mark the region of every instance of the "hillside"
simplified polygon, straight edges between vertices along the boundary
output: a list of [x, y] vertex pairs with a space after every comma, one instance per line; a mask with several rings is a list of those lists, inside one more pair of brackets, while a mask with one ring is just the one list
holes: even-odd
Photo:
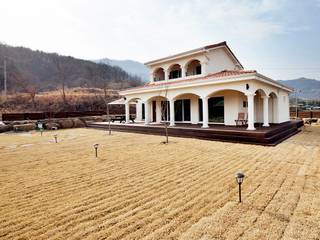
[[[20, 92], [33, 90], [34, 91], [43, 91], [54, 90], [63, 86], [71, 88], [74, 87], [98, 87], [102, 88], [106, 87], [114, 89], [120, 89], [139, 85], [142, 83], [139, 77], [132, 76], [119, 67], [103, 64], [99, 64], [89, 61], [78, 59], [68, 56], [63, 56], [53, 53], [47, 53], [40, 51], [34, 51], [30, 49], [22, 47], [12, 47], [4, 44], [0, 44], [0, 66], [2, 67], [5, 58], [7, 62], [8, 90], [11, 92]], [[0, 86], [3, 90], [3, 75], [1, 68], [0, 75]]]
[[[298, 93], [298, 97], [302, 99], [320, 99], [320, 82], [319, 80], [304, 78], [297, 78], [299, 79], [289, 80], [278, 80], [282, 83], [290, 87], [295, 89]], [[295, 94], [293, 94], [291, 95], [295, 97]]]
[[113, 66], [117, 66], [121, 68], [130, 74], [134, 76], [137, 76], [141, 78], [142, 80], [147, 81], [149, 78], [149, 71], [147, 67], [143, 64], [139, 62], [131, 60], [117, 60], [106, 58], [102, 58], [104, 59], [94, 60], [96, 61], [94, 62], [107, 64]]

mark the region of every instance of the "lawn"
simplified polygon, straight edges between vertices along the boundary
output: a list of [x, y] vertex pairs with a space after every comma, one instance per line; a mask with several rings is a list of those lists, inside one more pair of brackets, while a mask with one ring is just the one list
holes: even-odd
[[[46, 132], [41, 137], [39, 132], [0, 135], [0, 239], [172, 239], [305, 239], [320, 239], [320, 127], [312, 126], [275, 147], [270, 147], [179, 138], [170, 138], [169, 145], [161, 144], [165, 137], [115, 132], [110, 137], [105, 131], [89, 129], [76, 129]], [[234, 175], [239, 170], [243, 170], [246, 176], [243, 185], [243, 203], [238, 203], [238, 190]], [[93, 145], [99, 142], [98, 158], [95, 158]], [[58, 134], [58, 143], [54, 142], [53, 134]]]

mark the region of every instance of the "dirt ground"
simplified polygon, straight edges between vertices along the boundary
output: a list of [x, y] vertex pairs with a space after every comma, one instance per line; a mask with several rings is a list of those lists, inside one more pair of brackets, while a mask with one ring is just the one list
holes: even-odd
[[[161, 144], [165, 137], [114, 132], [110, 137], [104, 130], [76, 129], [47, 132], [41, 137], [39, 132], [0, 135], [0, 239], [181, 239], [260, 239], [320, 239], [320, 127], [312, 126], [275, 147], [268, 147], [240, 144], [177, 138], [171, 138], [168, 145]], [[243, 203], [238, 203], [238, 190], [234, 174], [239, 170], [243, 170], [246, 176], [243, 185]], [[98, 158], [95, 158], [93, 144], [99, 143]], [[58, 134], [58, 143], [54, 143], [54, 133]]]

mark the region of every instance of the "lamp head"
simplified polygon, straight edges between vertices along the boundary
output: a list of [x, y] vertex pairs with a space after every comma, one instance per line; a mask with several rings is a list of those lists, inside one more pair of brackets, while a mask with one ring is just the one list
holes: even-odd
[[237, 183], [240, 184], [243, 182], [245, 175], [241, 172], [237, 172], [235, 176], [236, 178]]
[[100, 144], [94, 144], [94, 148], [97, 149], [99, 145]]

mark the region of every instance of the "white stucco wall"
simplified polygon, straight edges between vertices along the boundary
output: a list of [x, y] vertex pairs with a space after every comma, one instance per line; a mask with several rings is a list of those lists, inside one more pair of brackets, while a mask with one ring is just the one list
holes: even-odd
[[207, 68], [207, 73], [213, 73], [218, 72], [224, 70], [235, 70], [236, 66], [235, 62], [232, 59], [228, 54], [225, 49], [226, 48], [219, 48], [208, 52], [206, 55], [208, 57]]

